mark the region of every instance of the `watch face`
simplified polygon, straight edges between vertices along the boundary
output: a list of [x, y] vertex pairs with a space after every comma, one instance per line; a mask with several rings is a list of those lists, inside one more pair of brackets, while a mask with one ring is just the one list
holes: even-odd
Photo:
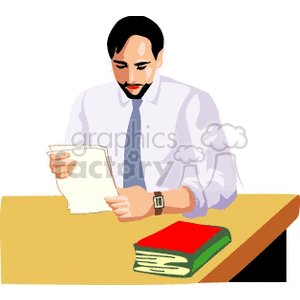
[[163, 196], [155, 196], [153, 197], [154, 203], [154, 207], [157, 208], [164, 208], [164, 200]]

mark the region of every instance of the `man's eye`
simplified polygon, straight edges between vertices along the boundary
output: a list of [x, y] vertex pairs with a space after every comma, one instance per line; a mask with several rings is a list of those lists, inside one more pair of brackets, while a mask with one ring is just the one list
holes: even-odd
[[124, 66], [116, 65], [117, 68], [122, 69], [126, 67], [124, 64]]
[[137, 68], [138, 70], [142, 70], [146, 68], [146, 66], [142, 66]]

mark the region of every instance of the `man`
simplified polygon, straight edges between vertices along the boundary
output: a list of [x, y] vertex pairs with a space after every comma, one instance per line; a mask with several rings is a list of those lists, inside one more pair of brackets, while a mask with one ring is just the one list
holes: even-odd
[[[112, 169], [118, 189], [118, 196], [104, 198], [120, 221], [129, 221], [141, 219], [156, 214], [181, 213], [190, 218], [205, 215], [208, 208], [225, 209], [236, 197], [236, 178], [231, 155], [217, 156], [215, 150], [204, 142], [203, 137], [209, 124], [220, 124], [218, 111], [214, 102], [208, 94], [198, 89], [159, 75], [158, 69], [163, 65], [164, 42], [163, 35], [159, 27], [151, 19], [135, 16], [124, 18], [117, 22], [109, 35], [107, 45], [116, 81], [91, 88], [79, 95], [73, 105], [65, 140], [66, 144], [99, 144], [107, 147], [111, 158]], [[76, 162], [68, 159], [68, 153], [58, 157], [50, 157], [50, 168], [57, 178], [67, 178], [76, 166]], [[221, 129], [218, 134], [222, 141], [227, 141]]]

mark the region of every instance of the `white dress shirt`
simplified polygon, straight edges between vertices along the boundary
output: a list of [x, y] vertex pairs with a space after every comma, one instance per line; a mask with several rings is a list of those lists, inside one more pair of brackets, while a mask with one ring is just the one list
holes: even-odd
[[[148, 90], [142, 98], [143, 102], [140, 108], [141, 120], [141, 159], [143, 163], [146, 188], [149, 192], [175, 189], [181, 186], [187, 186], [193, 191], [195, 198], [195, 207], [192, 212], [183, 214], [185, 217], [192, 218], [205, 215], [208, 208], [225, 209], [237, 196], [236, 177], [232, 156], [228, 150], [221, 152], [208, 145], [202, 137], [210, 124], [215, 123], [220, 124], [219, 114], [216, 106], [209, 94], [198, 89], [163, 76], [156, 72], [153, 82]], [[125, 139], [129, 121], [132, 111], [132, 102], [121, 89], [116, 81], [93, 87], [83, 92], [75, 99], [68, 124], [65, 140], [65, 144], [85, 144], [107, 146], [115, 180], [118, 187], [123, 187], [123, 170]], [[227, 142], [224, 132], [221, 128], [217, 133], [222, 141]]]

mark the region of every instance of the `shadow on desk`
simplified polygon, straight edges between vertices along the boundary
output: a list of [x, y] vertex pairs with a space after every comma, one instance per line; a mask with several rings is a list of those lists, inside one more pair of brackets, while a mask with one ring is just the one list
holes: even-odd
[[287, 282], [287, 231], [285, 231], [274, 241], [261, 253], [252, 261], [239, 273], [235, 277], [230, 280], [230, 282]]

